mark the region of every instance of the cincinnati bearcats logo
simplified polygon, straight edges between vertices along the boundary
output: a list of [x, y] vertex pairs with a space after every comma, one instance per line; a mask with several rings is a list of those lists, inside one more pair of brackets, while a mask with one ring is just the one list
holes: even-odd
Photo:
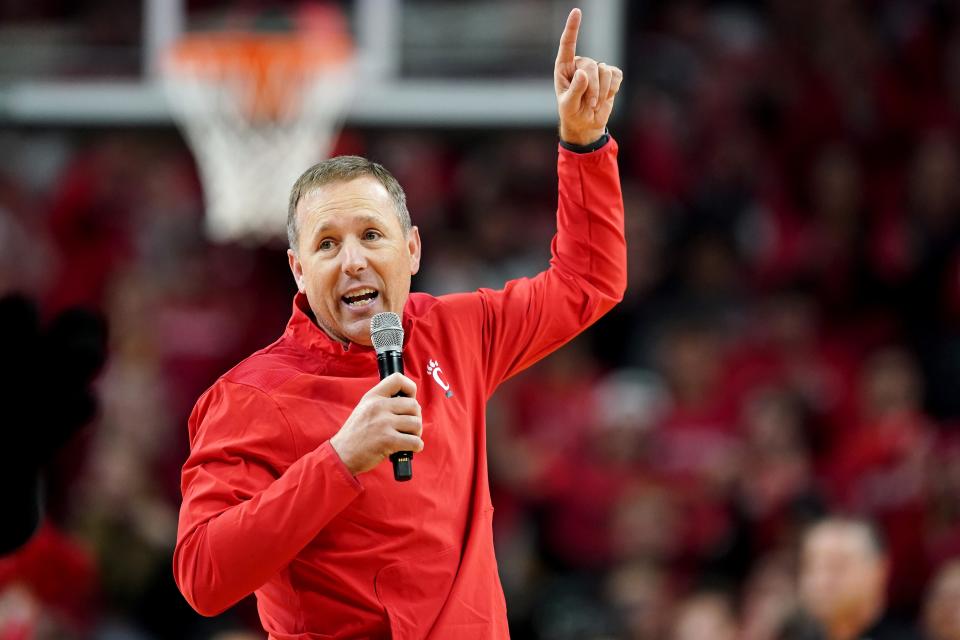
[[444, 392], [446, 397], [449, 398], [454, 395], [450, 387], [449, 383], [444, 380], [442, 376], [442, 370], [437, 360], [429, 360], [427, 368], [427, 372]]

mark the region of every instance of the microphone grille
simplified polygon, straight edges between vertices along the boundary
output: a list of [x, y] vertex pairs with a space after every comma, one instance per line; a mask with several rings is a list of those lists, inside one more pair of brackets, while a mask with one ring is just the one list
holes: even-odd
[[371, 340], [376, 353], [380, 354], [388, 351], [402, 351], [404, 335], [400, 315], [390, 312], [381, 312], [373, 316], [370, 322]]

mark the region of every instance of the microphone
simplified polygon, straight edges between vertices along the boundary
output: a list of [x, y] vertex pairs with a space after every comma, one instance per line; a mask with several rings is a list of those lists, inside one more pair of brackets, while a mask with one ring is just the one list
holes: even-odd
[[[394, 373], [403, 373], [402, 349], [404, 334], [400, 316], [391, 312], [383, 312], [373, 315], [370, 324], [371, 340], [377, 355], [379, 374], [381, 380]], [[399, 482], [407, 481], [412, 478], [412, 451], [398, 451], [390, 455], [390, 459], [393, 465], [394, 479]], [[401, 391], [394, 396], [406, 396]]]

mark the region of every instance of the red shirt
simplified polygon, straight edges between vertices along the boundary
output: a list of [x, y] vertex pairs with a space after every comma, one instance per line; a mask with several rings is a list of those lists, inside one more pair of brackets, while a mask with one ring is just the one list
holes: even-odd
[[328, 638], [508, 638], [505, 606], [493, 548], [485, 439], [485, 403], [500, 383], [566, 343], [620, 300], [627, 282], [622, 200], [616, 158], [618, 145], [612, 140], [601, 149], [583, 155], [559, 149], [558, 231], [552, 244], [551, 268], [533, 278], [511, 281], [500, 291], [487, 290], [439, 297], [411, 293], [403, 312], [405, 374], [416, 382], [423, 418], [425, 450], [415, 456], [413, 480], [395, 483], [389, 462], [354, 478], [329, 443], [364, 393], [379, 381], [373, 348], [336, 342], [309, 320], [307, 300], [298, 294], [290, 322], [281, 338], [223, 375], [199, 400], [189, 420], [191, 452], [182, 472], [183, 497], [174, 562], [175, 579], [187, 600], [200, 614], [215, 615], [255, 591], [263, 627], [277, 640]]

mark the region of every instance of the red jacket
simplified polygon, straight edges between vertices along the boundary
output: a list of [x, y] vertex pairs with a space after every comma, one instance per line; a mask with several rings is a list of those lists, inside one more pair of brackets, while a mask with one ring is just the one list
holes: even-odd
[[183, 497], [174, 562], [175, 581], [196, 611], [213, 616], [255, 591], [263, 627], [277, 640], [328, 638], [508, 638], [506, 611], [494, 553], [485, 441], [485, 403], [500, 383], [566, 343], [621, 299], [626, 279], [626, 260], [616, 143], [612, 140], [601, 149], [582, 155], [559, 149], [558, 232], [553, 241], [551, 267], [534, 278], [511, 281], [502, 289], [435, 297], [411, 293], [403, 313], [405, 374], [416, 382], [423, 416], [424, 450], [415, 456], [413, 480], [395, 483], [389, 462], [354, 478], [329, 444], [363, 394], [379, 381], [373, 348], [337, 343], [308, 319], [306, 298], [296, 296], [292, 316], [282, 337], [223, 375], [199, 400], [189, 420], [191, 452], [182, 472]]

